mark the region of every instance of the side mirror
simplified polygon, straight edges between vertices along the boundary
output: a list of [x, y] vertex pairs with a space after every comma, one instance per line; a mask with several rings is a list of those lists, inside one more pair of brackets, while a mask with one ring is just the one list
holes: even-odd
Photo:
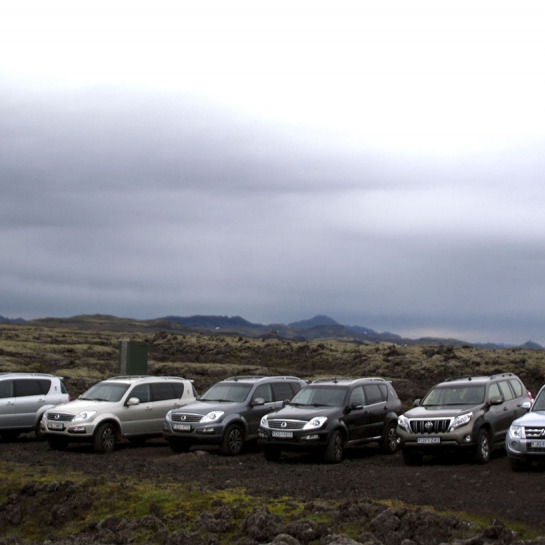
[[262, 398], [258, 397], [258, 398], [253, 399], [251, 403], [252, 406], [262, 406], [266, 403], [265, 402], [264, 398]]
[[129, 398], [126, 403], [126, 406], [135, 406], [140, 404], [140, 400], [138, 398], [134, 397], [130, 398]]
[[499, 405], [503, 404], [503, 398], [499, 396], [495, 397], [494, 397], [489, 400], [489, 405], [491, 406], [495, 405]]
[[413, 407], [417, 407], [420, 406], [421, 400], [422, 399], [415, 399], [413, 403]]
[[532, 407], [532, 403], [529, 401], [524, 401], [521, 406], [522, 408], [523, 409], [528, 410]]

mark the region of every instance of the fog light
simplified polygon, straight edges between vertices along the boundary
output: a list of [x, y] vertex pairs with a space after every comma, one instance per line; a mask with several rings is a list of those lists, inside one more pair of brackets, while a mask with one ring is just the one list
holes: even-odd
[[82, 426], [78, 426], [80, 427], [73, 427], [67, 430], [69, 434], [70, 433], [79, 434], [83, 434], [86, 432], [86, 428]]
[[467, 443], [470, 443], [472, 440], [472, 438], [470, 434], [469, 434], [464, 437], [464, 441]]
[[308, 435], [301, 437], [301, 440], [308, 441], [318, 440], [319, 439], [319, 435], [315, 434], [311, 435]]
[[215, 428], [211, 427], [208, 427], [197, 430], [196, 429], [197, 433], [206, 434], [214, 434], [215, 432]]
[[514, 450], [519, 450], [519, 447], [518, 442], [514, 441], [513, 440], [510, 444], [510, 447]]

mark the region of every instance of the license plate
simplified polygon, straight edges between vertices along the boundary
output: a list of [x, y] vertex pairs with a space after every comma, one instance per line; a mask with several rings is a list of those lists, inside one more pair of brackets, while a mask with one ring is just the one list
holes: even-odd
[[421, 437], [417, 438], [417, 443], [422, 444], [437, 444], [441, 442], [441, 441], [440, 437]]
[[545, 448], [545, 440], [540, 440], [538, 441], [534, 441], [530, 442], [530, 447], [533, 448]]
[[191, 431], [191, 425], [189, 424], [172, 424], [172, 426], [173, 430], [178, 431]]
[[289, 431], [272, 431], [272, 437], [279, 438], [293, 438], [293, 432]]
[[62, 423], [58, 422], [49, 422], [47, 428], [53, 430], [64, 430], [64, 426]]

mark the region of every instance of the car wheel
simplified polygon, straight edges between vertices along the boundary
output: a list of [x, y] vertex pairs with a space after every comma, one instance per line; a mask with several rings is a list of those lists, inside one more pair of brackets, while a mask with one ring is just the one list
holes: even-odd
[[37, 440], [44, 440], [45, 438], [45, 434], [42, 427], [41, 428], [42, 419], [40, 419], [37, 423], [34, 430], [35, 434]]
[[231, 424], [227, 429], [224, 435], [221, 448], [222, 452], [226, 455], [232, 456], [237, 455], [241, 452], [243, 446], [244, 438], [243, 430], [241, 426], [237, 424]]
[[66, 438], [62, 437], [50, 437], [47, 439], [48, 443], [51, 450], [54, 450], [61, 451], [66, 449], [68, 445], [68, 441]]
[[344, 455], [344, 439], [342, 433], [338, 430], [334, 430], [329, 437], [326, 449], [324, 458], [327, 463], [339, 463], [343, 461]]
[[389, 454], [394, 454], [398, 448], [396, 427], [396, 423], [389, 423], [387, 426], [381, 441], [380, 449], [382, 453]]
[[263, 448], [264, 456], [266, 460], [272, 462], [276, 462], [280, 460], [281, 455], [281, 451], [282, 450], [277, 447], [271, 446], [264, 446]]
[[510, 466], [513, 471], [524, 471], [529, 470], [532, 464], [531, 460], [522, 460], [514, 458], [508, 458]]
[[422, 465], [423, 460], [423, 456], [421, 452], [406, 449], [402, 449], [402, 454], [405, 465], [409, 466], [413, 466]]
[[476, 461], [481, 464], [487, 463], [490, 459], [491, 453], [491, 449], [489, 433], [486, 429], [479, 429], [477, 443], [475, 454]]
[[171, 448], [173, 452], [178, 453], [183, 453], [189, 451], [191, 445], [187, 441], [173, 439], [168, 441]]
[[116, 445], [116, 433], [115, 429], [113, 425], [109, 423], [104, 423], [99, 426], [95, 432], [93, 440], [93, 445], [96, 452], [106, 453], [110, 453], [115, 449]]

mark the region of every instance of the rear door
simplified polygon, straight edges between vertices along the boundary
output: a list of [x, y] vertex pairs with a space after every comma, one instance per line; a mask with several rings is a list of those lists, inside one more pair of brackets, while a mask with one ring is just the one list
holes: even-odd
[[36, 421], [36, 415], [46, 403], [47, 399], [47, 394], [51, 386], [51, 380], [44, 378], [19, 378], [14, 380], [15, 406], [15, 419], [17, 427], [26, 428], [33, 428]]
[[157, 434], [161, 434], [163, 429], [163, 425], [167, 412], [172, 409], [180, 407], [182, 403], [181, 399], [184, 391], [184, 386], [182, 382], [166, 381], [151, 383], [152, 409], [152, 421], [150, 424], [152, 429], [152, 433]]
[[0, 430], [3, 429], [14, 427], [15, 401], [15, 397], [13, 391], [13, 380], [0, 380]]
[[378, 437], [382, 436], [384, 425], [384, 420], [387, 413], [387, 404], [382, 390], [378, 384], [365, 384], [364, 387], [366, 402], [365, 408], [368, 414], [368, 419], [364, 431], [364, 437], [367, 438]]

